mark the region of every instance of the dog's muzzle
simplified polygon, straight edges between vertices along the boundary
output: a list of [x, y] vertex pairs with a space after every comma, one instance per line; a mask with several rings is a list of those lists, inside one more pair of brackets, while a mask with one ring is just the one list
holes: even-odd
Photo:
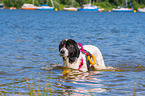
[[64, 56], [65, 52], [66, 51], [62, 50], [60, 52], [60, 56]]

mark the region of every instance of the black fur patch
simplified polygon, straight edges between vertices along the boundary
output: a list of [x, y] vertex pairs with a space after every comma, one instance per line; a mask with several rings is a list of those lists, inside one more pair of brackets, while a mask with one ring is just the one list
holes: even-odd
[[67, 39], [63, 40], [62, 40], [59, 45], [59, 50], [60, 52], [61, 48], [65, 47], [68, 51], [69, 52], [69, 56], [68, 56], [70, 64], [71, 63], [73, 63], [74, 62], [77, 57], [78, 59], [80, 52], [80, 48], [79, 50], [78, 45], [74, 40], [70, 39], [65, 40]]

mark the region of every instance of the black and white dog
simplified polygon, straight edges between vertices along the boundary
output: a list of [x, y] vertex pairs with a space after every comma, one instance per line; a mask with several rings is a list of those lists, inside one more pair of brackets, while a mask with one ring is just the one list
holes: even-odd
[[[78, 44], [78, 42], [77, 44], [74, 40], [70, 39], [65, 39], [61, 41], [59, 45], [59, 48], [60, 56], [64, 57], [63, 58], [63, 66], [66, 67], [74, 69], [78, 69], [84, 72], [89, 71], [88, 68], [89, 66], [90, 68], [90, 64], [88, 67], [87, 61], [88, 61], [86, 57], [86, 53], [85, 55], [84, 53], [79, 50], [81, 50]], [[84, 49], [95, 56], [96, 60], [96, 64], [94, 65], [92, 65], [96, 70], [107, 69], [107, 68], [104, 63], [103, 57], [99, 49], [96, 47], [92, 45], [87, 45], [83, 46]]]

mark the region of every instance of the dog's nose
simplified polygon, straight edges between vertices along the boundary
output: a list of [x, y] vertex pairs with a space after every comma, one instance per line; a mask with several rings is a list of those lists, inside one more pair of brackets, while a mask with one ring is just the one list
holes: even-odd
[[64, 50], [61, 50], [60, 53], [61, 56], [63, 56], [65, 52]]

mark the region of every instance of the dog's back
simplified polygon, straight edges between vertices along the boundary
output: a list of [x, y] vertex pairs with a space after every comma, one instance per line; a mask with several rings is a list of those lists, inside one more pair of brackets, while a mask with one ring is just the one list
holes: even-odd
[[97, 62], [98, 63], [94, 65], [95, 69], [99, 69], [98, 70], [102, 69], [106, 69], [108, 67], [105, 66], [102, 54], [99, 49], [95, 46], [91, 45], [85, 45], [83, 46], [85, 50], [86, 50], [95, 56]]

